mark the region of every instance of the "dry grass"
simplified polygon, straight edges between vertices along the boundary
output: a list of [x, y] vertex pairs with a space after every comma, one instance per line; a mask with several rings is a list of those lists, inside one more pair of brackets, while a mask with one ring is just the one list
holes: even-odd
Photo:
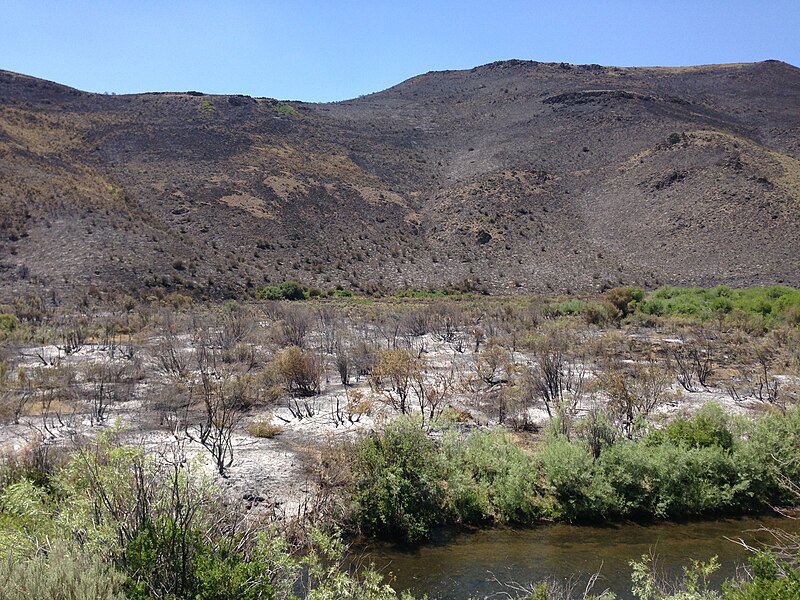
[[51, 403], [45, 404], [36, 400], [27, 403], [24, 408], [23, 415], [30, 417], [40, 417], [46, 415], [68, 415], [77, 412], [75, 404], [67, 400], [55, 399]]
[[752, 65], [750, 63], [724, 63], [720, 64], [713, 64], [690, 66], [677, 66], [673, 67], [667, 66], [663, 66], [641, 67], [641, 69], [653, 70], [662, 73], [678, 74], [689, 73], [695, 73], [712, 70], [728, 69], [733, 70], [742, 69]]
[[272, 423], [270, 418], [263, 418], [256, 421], [249, 423], [246, 427], [247, 432], [254, 437], [263, 438], [273, 438], [280, 434], [284, 429], [281, 425], [277, 425]]
[[244, 193], [231, 195], [223, 196], [219, 200], [231, 207], [243, 209], [255, 217], [269, 219], [275, 219], [274, 213], [268, 210], [263, 199]]
[[783, 170], [783, 172], [779, 179], [780, 185], [789, 192], [789, 193], [796, 201], [800, 202], [800, 161], [788, 155], [778, 152], [770, 151], [771, 157], [779, 162]]

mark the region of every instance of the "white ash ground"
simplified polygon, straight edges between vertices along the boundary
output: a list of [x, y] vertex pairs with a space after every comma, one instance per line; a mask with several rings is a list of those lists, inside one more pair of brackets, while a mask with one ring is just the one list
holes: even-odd
[[[347, 403], [345, 387], [338, 383], [335, 371], [329, 370], [319, 396], [296, 399], [285, 397], [275, 406], [253, 408], [241, 420], [233, 437], [234, 459], [224, 478], [217, 475], [211, 458], [200, 444], [187, 439], [185, 433], [170, 430], [169, 425], [161, 426], [142, 400], [148, 387], [155, 383], [152, 377], [136, 383], [132, 400], [111, 403], [103, 423], [93, 423], [86, 410], [50, 414], [46, 420], [36, 414], [36, 403], [32, 402], [29, 413], [21, 417], [19, 423], [0, 426], [0, 449], [22, 449], [36, 438], [68, 447], [82, 436], [95, 436], [112, 428], [121, 428], [123, 441], [142, 446], [155, 454], [181, 441], [189, 455], [200, 460], [207, 471], [231, 497], [280, 516], [291, 517], [299, 514], [315, 489], [313, 462], [316, 448], [373, 431], [400, 413], [382, 400], [382, 396], [373, 392], [365, 380], [355, 382], [348, 390], [358, 390], [370, 400], [371, 411], [342, 420], [340, 408]], [[461, 382], [447, 403], [482, 427], [496, 424], [480, 400], [486, 390], [476, 392], [463, 383], [475, 377], [475, 355], [471, 347], [458, 351], [430, 334], [412, 341], [425, 360], [429, 377], [453, 369]], [[95, 344], [87, 344], [67, 356], [56, 346], [31, 346], [20, 350], [17, 367], [52, 369], [55, 365], [76, 367], [91, 362], [130, 361], [117, 348], [112, 358], [110, 348]], [[751, 396], [738, 401], [722, 387], [710, 388], [689, 394], [676, 383], [672, 387], [675, 399], [658, 407], [658, 414], [673, 415], [681, 411], [693, 411], [709, 401], [717, 402], [733, 413], [746, 414], [764, 406]], [[255, 437], [247, 433], [247, 424], [267, 419], [283, 430], [272, 438]], [[542, 404], [529, 409], [529, 421], [540, 428], [546, 425], [549, 417]], [[532, 364], [536, 358], [523, 352], [514, 352], [512, 356], [516, 364]], [[782, 384], [797, 384], [797, 378], [782, 374], [778, 379]], [[303, 407], [302, 416], [289, 408], [289, 401]], [[591, 407], [594, 399], [579, 405], [579, 415]], [[661, 338], [660, 343], [680, 343], [679, 339], [669, 340]], [[193, 351], [187, 338], [185, 351]]]

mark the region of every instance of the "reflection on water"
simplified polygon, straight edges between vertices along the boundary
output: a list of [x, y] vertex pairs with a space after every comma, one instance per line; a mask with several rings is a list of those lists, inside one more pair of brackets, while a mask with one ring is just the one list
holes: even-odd
[[631, 599], [629, 562], [653, 551], [657, 555], [659, 568], [671, 577], [681, 576], [683, 567], [692, 559], [707, 560], [716, 555], [723, 567], [717, 572], [716, 584], [729, 577], [747, 560], [747, 551], [729, 540], [742, 538], [752, 543], [769, 540], [769, 535], [756, 531], [762, 527], [778, 527], [800, 534], [800, 522], [774, 517], [761, 517], [682, 523], [662, 523], [650, 525], [624, 524], [604, 527], [553, 525], [527, 530], [498, 529], [456, 534], [444, 534], [433, 544], [406, 552], [389, 546], [370, 546], [366, 558], [393, 578], [395, 590], [409, 589], [416, 595], [429, 594], [431, 598], [460, 599], [491, 594], [502, 588], [496, 581], [530, 583], [549, 577], [565, 580], [578, 576], [584, 581], [598, 569], [601, 575], [594, 592], [609, 588], [622, 599]]

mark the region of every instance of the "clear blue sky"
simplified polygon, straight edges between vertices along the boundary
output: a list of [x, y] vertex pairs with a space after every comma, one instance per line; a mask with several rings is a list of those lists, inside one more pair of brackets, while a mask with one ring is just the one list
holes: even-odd
[[2, 0], [0, 7], [0, 68], [57, 81], [87, 91], [119, 93], [198, 90], [210, 93], [235, 93], [312, 101], [340, 100], [384, 89], [410, 77], [431, 70], [469, 68], [492, 61], [511, 58], [627, 66], [648, 65], [680, 65], [752, 61], [776, 58], [800, 66], [800, 0], [653, 0], [561, 2], [510, 1], [353, 1], [119, 0]]

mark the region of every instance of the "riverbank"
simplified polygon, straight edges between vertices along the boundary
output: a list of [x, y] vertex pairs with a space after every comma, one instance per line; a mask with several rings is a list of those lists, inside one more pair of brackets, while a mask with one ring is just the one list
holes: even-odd
[[358, 443], [349, 455], [350, 473], [348, 483], [354, 506], [353, 522], [363, 533], [409, 544], [426, 541], [435, 527], [454, 524], [477, 525], [500, 524], [530, 526], [544, 521], [589, 522], [707, 517], [760, 511], [797, 502], [786, 482], [800, 481], [800, 411], [796, 408], [784, 413], [768, 413], [756, 419], [732, 417], [719, 405], [707, 404], [691, 416], [677, 418], [661, 428], [649, 430], [636, 439], [615, 439], [604, 422], [579, 421], [570, 436], [555, 429], [533, 448], [524, 448], [504, 431], [462, 431], [457, 428], [425, 432], [416, 418], [399, 418]]
[[430, 543], [412, 549], [377, 543], [357, 544], [350, 549], [364, 561], [371, 563], [386, 576], [396, 590], [409, 590], [416, 598], [427, 594], [431, 599], [458, 600], [470, 597], [490, 597], [503, 591], [512, 592], [514, 584], [526, 586], [544, 580], [573, 581], [581, 592], [594, 573], [600, 573], [593, 591], [612, 590], [619, 600], [633, 600], [630, 562], [651, 554], [657, 557], [658, 568], [668, 580], [679, 580], [692, 560], [706, 561], [717, 555], [720, 567], [708, 580], [712, 588], [719, 589], [724, 580], [734, 578], [741, 567], [746, 566], [751, 553], [735, 541], [741, 538], [755, 546], [774, 542], [774, 538], [764, 528], [781, 528], [800, 536], [800, 521], [764, 515], [757, 517], [732, 518], [682, 522], [665, 522], [646, 524], [620, 523], [601, 526], [556, 524], [526, 529], [499, 528], [473, 531], [451, 530], [434, 535]]

